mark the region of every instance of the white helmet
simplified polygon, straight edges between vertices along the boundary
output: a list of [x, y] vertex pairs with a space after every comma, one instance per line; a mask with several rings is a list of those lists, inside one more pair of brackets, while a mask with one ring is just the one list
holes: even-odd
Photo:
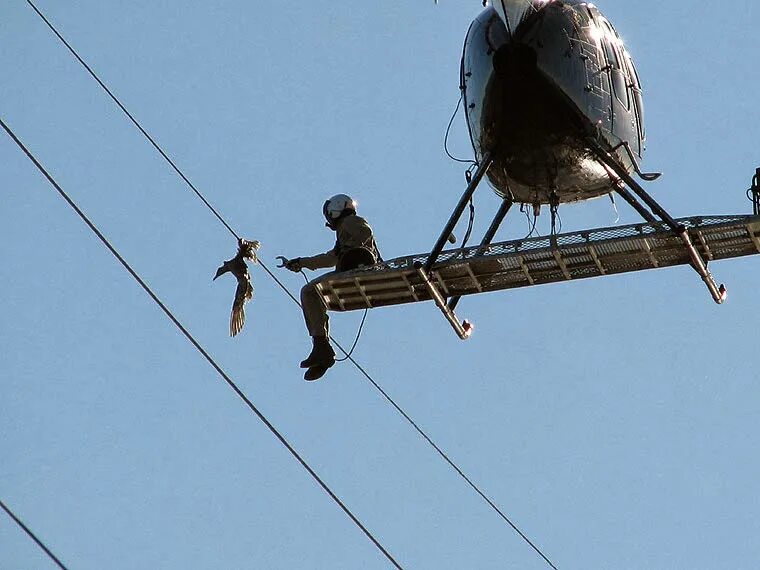
[[349, 213], [356, 214], [357, 205], [356, 201], [349, 196], [344, 194], [338, 194], [328, 199], [324, 204], [323, 209], [323, 213], [327, 221], [329, 227], [333, 227], [333, 223]]

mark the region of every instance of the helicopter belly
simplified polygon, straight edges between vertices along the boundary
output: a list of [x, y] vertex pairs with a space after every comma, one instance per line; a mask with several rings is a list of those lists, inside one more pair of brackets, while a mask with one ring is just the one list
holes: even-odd
[[[590, 131], [598, 131], [613, 147], [627, 141], [640, 156], [639, 127], [632, 106], [632, 99], [627, 99], [628, 109], [613, 95], [614, 86], [610, 69], [603, 69], [605, 62], [594, 13], [586, 4], [566, 2], [542, 3], [543, 8], [524, 20], [516, 31], [509, 32], [498, 14], [492, 8], [486, 9], [470, 28], [462, 61], [462, 76], [468, 125], [475, 152], [479, 158], [489, 149], [496, 158], [488, 173], [489, 184], [502, 196], [510, 193], [517, 201], [535, 204], [562, 203], [594, 198], [612, 192], [616, 180], [594, 156], [585, 141]], [[633, 169], [632, 158], [622, 152], [617, 156], [626, 168]]]

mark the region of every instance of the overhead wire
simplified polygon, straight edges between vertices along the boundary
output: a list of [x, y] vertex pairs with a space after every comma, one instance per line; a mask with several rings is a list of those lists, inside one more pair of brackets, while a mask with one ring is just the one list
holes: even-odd
[[[517, 526], [464, 472], [401, 407], [395, 401], [334, 338], [330, 336], [331, 340], [339, 350], [367, 379], [375, 388], [419, 434], [463, 479], [496, 513], [506, 523], [554, 570], [558, 569], [542, 550], [523, 533]], [[175, 171], [180, 177], [201, 200], [224, 226], [236, 239], [240, 239], [238, 235], [174, 162], [170, 159], [168, 155], [147, 132], [91, 68], [65, 39], [49, 20], [35, 5], [31, 0], [25, 0], [102, 88]], [[259, 257], [258, 263], [264, 270], [296, 305], [301, 306], [300, 301], [292, 294], [288, 288], [267, 266]]]
[[198, 197], [235, 238], [239, 241], [240, 237], [189, 179], [183, 173], [155, 140], [142, 126], [85, 61], [81, 58], [77, 52], [59, 32], [31, 0], [26, 0], [29, 5], [38, 15], [93, 78], [136, 127], [169, 164], [174, 170]]
[[[149, 133], [136, 119], [132, 114], [70, 44], [59, 32], [48, 19], [31, 0], [26, 1], [64, 45], [136, 127], [167, 162], [171, 167], [207, 207], [224, 227], [239, 241], [241, 238], [238, 234], [182, 171]], [[363, 318], [355, 341], [349, 353], [350, 355], [355, 348], [361, 334], [365, 319]], [[264, 264], [259, 258], [258, 262], [266, 269]], [[346, 359], [337, 359], [341, 362]], [[308, 283], [308, 277], [304, 276]]]
[[[516, 532], [521, 538], [528, 545], [554, 570], [558, 570], [554, 563], [548, 557], [504, 512], [459, 466], [420, 426], [388, 393], [335, 339], [331, 335], [330, 339], [343, 354], [374, 387], [383, 397], [438, 454], [496, 514]], [[300, 302], [290, 291], [269, 269], [265, 268], [266, 272], [271, 276], [296, 305], [301, 306]]]
[[30, 537], [61, 570], [68, 570], [64, 564], [60, 560], [41, 539], [39, 539], [31, 529], [0, 499], [0, 506], [17, 525]]
[[156, 304], [215, 370], [227, 384], [280, 442], [329, 496], [397, 569], [404, 570], [390, 553], [319, 476], [280, 432], [254, 404], [242, 390], [176, 317], [125, 259], [48, 172], [44, 167], [0, 117], [0, 125], [61, 196]]

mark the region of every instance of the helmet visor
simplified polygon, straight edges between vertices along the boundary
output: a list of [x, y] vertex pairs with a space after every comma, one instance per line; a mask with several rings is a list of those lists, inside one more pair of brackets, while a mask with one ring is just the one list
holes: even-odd
[[323, 208], [323, 214], [326, 220], [329, 221], [331, 220], [329, 210], [328, 212], [329, 203], [330, 205], [330, 200], [326, 200], [324, 203]]

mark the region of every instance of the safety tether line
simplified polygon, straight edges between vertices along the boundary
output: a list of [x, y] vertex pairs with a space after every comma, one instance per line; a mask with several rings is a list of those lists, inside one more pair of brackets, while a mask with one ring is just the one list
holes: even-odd
[[[332, 336], [330, 338], [335, 345], [371, 383], [380, 393], [410, 424], [432, 447], [497, 514], [504, 521], [553, 569], [558, 570], [552, 562], [461, 469], [418, 425], [362, 367], [354, 359]], [[116, 103], [119, 107], [144, 135], [181, 178], [212, 212], [230, 233], [238, 239], [238, 235], [231, 227], [203, 196], [179, 168], [168, 156], [112, 92], [79, 55], [31, 0], [26, 1], [96, 81]], [[300, 302], [287, 287], [266, 265], [259, 257], [258, 263], [292, 301], [300, 307]]]
[[2, 500], [0, 500], [0, 506], [23, 531], [37, 544], [58, 567], [62, 570], [67, 570], [66, 566], [61, 562], [58, 558], [23, 522], [12, 512], [10, 508], [6, 506]]
[[220, 367], [212, 357], [174, 315], [93, 223], [52, 177], [43, 166], [18, 138], [0, 117], [0, 125], [64, 199], [143, 289], [190, 342], [250, 409], [304, 468], [320, 486], [398, 570], [404, 570], [385, 548], [316, 473], [287, 440], [252, 402], [225, 371]]

